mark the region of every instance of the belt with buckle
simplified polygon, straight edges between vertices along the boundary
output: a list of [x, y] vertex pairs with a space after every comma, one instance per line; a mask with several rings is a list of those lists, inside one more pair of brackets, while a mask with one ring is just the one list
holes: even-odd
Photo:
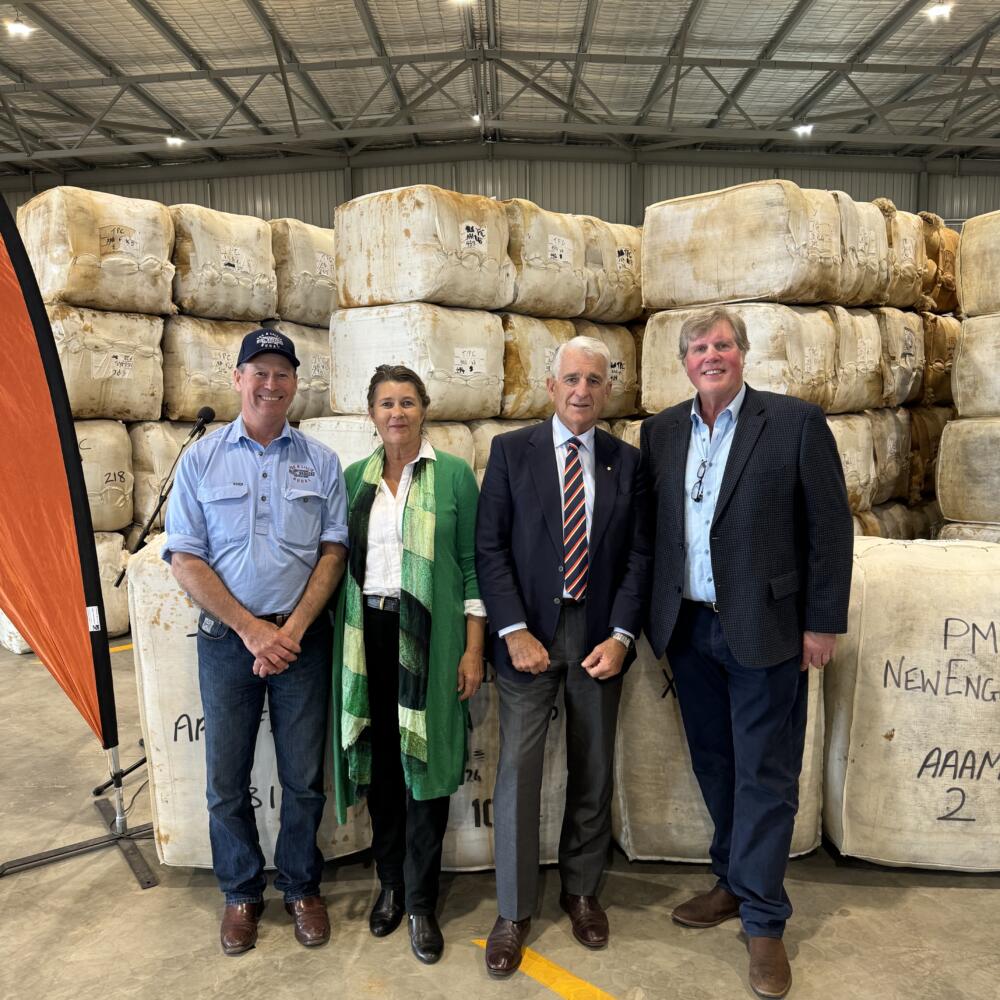
[[717, 602], [711, 602], [687, 599], [685, 597], [684, 601], [689, 604], [705, 608], [717, 614], [718, 614], [720, 610]]
[[263, 614], [256, 616], [260, 619], [274, 624], [280, 628], [286, 623], [290, 616], [290, 613], [272, 613], [270, 614]]
[[364, 595], [365, 605], [370, 608], [390, 612], [399, 613], [400, 609], [400, 599], [395, 597], [378, 595]]

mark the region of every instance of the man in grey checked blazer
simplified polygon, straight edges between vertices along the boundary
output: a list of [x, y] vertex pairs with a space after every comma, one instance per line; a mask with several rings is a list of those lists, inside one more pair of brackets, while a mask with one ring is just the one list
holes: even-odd
[[728, 309], [714, 309], [692, 315], [682, 326], [678, 351], [698, 395], [644, 421], [639, 449], [650, 478], [655, 526], [653, 588], [646, 632], [655, 654], [667, 653], [674, 675], [694, 770], [715, 828], [710, 854], [716, 887], [675, 908], [673, 919], [690, 927], [710, 927], [739, 915], [749, 940], [751, 986], [760, 997], [783, 997], [790, 987], [791, 973], [781, 938], [792, 907], [782, 886], [798, 801], [798, 779], [803, 755], [809, 666], [823, 668], [833, 653], [836, 634], [846, 631], [854, 531], [838, 451], [821, 409], [792, 397], [754, 390], [743, 382], [744, 358], [750, 346], [742, 318]]

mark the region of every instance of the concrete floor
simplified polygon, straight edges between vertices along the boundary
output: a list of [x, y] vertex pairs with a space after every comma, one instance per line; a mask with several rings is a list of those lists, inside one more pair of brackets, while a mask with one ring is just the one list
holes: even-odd
[[[711, 884], [703, 866], [628, 862], [616, 851], [601, 897], [611, 920], [612, 943], [605, 952], [589, 953], [575, 943], [558, 905], [558, 876], [550, 869], [528, 946], [592, 988], [562, 980], [556, 993], [522, 972], [504, 983], [488, 979], [476, 939], [486, 937], [496, 914], [491, 873], [444, 876], [441, 922], [448, 945], [438, 966], [423, 967], [410, 955], [405, 927], [383, 941], [368, 935], [366, 915], [377, 891], [372, 867], [360, 862], [327, 865], [324, 887], [335, 928], [330, 946], [308, 952], [294, 942], [290, 922], [272, 890], [257, 949], [236, 959], [222, 956], [217, 941], [220, 898], [210, 872], [158, 866], [150, 841], [141, 849], [162, 880], [157, 888], [141, 891], [115, 847], [0, 880], [0, 999], [5, 1000], [116, 1000], [122, 998], [189, 1000], [213, 997], [321, 998], [389, 997], [530, 1000], [560, 996], [584, 1000], [742, 1000], [749, 997], [745, 943], [735, 921], [703, 932], [680, 928], [669, 920], [670, 907]], [[904, 872], [840, 863], [823, 850], [791, 864], [786, 885], [797, 910], [785, 938], [793, 966], [792, 998], [991, 1000], [1000, 997], [1000, 953], [996, 938], [999, 878], [926, 871]], [[102, 834], [89, 790], [105, 776], [104, 756], [83, 720], [36, 659], [0, 651], [0, 861]], [[113, 655], [123, 762], [135, 759], [140, 732], [130, 651]], [[148, 796], [141, 791], [129, 819], [134, 826], [149, 821]], [[127, 802], [143, 780], [141, 771], [127, 780]]]

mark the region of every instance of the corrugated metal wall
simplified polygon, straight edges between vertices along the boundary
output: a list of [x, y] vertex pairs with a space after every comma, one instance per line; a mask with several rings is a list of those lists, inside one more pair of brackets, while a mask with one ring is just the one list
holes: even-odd
[[[102, 191], [172, 203], [191, 202], [230, 212], [267, 218], [294, 217], [320, 226], [331, 226], [334, 207], [348, 197], [414, 183], [430, 183], [461, 191], [499, 198], [525, 197], [550, 210], [590, 214], [612, 221], [641, 223], [642, 207], [663, 200], [773, 177], [784, 177], [806, 187], [844, 190], [858, 201], [889, 196], [899, 208], [911, 211], [929, 209], [952, 221], [1000, 209], [1000, 177], [959, 177], [930, 175], [924, 204], [920, 204], [918, 175], [900, 172], [703, 165], [642, 165], [562, 161], [527, 161], [506, 159], [373, 167], [345, 170], [322, 171], [204, 180], [176, 180], [101, 186]], [[26, 191], [3, 195], [13, 210], [30, 198]]]

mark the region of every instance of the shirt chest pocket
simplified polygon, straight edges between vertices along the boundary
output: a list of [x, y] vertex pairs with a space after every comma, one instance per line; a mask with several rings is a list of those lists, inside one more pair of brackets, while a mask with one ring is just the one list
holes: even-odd
[[317, 549], [322, 528], [322, 514], [325, 497], [314, 489], [286, 488], [282, 492], [281, 519], [281, 539], [287, 543], [300, 548]]
[[249, 533], [249, 487], [245, 484], [230, 484], [221, 485], [204, 484], [198, 487], [197, 497], [204, 514], [209, 540], [223, 541], [245, 539]]

